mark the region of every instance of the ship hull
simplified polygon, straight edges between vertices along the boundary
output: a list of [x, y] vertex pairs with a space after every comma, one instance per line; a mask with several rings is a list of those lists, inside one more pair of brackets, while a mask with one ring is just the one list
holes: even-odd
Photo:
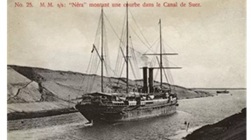
[[96, 121], [115, 122], [126, 121], [142, 119], [147, 118], [155, 117], [159, 116], [170, 115], [176, 112], [176, 104], [168, 103], [167, 104], [142, 106], [106, 106], [89, 104], [81, 105], [82, 104], [76, 105], [76, 107], [79, 111], [87, 120], [92, 121], [90, 120]]

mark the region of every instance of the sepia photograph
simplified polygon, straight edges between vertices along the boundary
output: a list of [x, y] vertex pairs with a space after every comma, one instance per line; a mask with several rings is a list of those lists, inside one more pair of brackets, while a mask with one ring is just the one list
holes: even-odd
[[246, 112], [247, 104], [247, 42], [247, 24], [246, 1], [232, 0], [135, 0], [40, 0], [33, 1], [24, 0], [7, 0], [7, 114], [7, 140], [14, 140], [149, 140], [246, 140], [247, 118]]

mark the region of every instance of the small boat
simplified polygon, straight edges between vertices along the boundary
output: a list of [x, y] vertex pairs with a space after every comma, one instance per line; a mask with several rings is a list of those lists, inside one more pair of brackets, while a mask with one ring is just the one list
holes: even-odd
[[228, 94], [230, 92], [227, 90], [219, 90], [215, 92], [218, 94]]

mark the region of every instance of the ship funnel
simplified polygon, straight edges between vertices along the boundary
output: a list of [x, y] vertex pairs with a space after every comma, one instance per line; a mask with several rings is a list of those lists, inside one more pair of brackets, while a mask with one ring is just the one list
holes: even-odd
[[149, 92], [152, 93], [153, 93], [153, 69], [155, 68], [149, 68]]
[[149, 68], [146, 67], [141, 68], [143, 69], [143, 88], [142, 92], [144, 93], [148, 93], [148, 88], [147, 75], [147, 69]]

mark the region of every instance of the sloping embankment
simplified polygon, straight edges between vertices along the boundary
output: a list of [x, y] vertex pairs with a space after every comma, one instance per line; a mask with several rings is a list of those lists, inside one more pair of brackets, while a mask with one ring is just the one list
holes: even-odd
[[217, 123], [210, 125], [208, 125], [204, 126], [190, 134], [186, 136], [186, 140], [229, 140], [246, 140], [246, 108], [242, 109], [241, 113], [235, 114], [229, 117], [222, 120]]

